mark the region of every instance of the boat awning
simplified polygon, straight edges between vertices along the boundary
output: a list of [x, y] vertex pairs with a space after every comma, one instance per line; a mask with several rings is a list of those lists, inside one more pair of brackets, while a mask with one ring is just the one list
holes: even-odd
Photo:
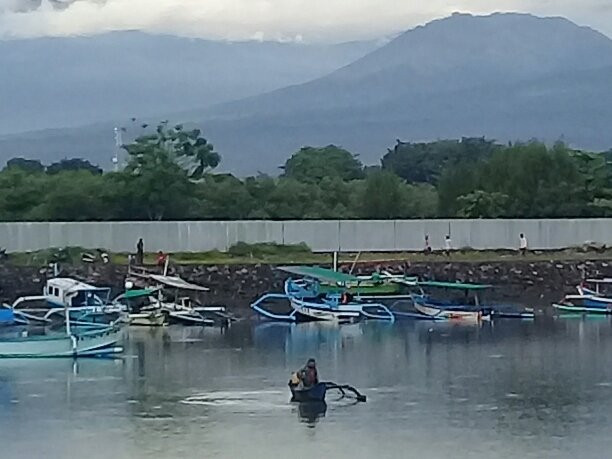
[[155, 274], [148, 276], [153, 280], [158, 283], [168, 287], [186, 290], [199, 291], [205, 292], [210, 290], [206, 287], [195, 284], [190, 283], [186, 281], [179, 277], [172, 276], [154, 275]]
[[492, 285], [478, 284], [472, 284], [456, 282], [457, 283], [449, 282], [427, 281], [419, 281], [417, 285], [424, 287], [428, 287], [441, 288], [463, 290], [483, 290], [492, 288]]
[[596, 284], [612, 284], [612, 278], [604, 278], [600, 279], [587, 279], [586, 282]]
[[149, 296], [153, 294], [158, 290], [156, 289], [132, 289], [134, 290], [129, 290], [125, 292], [122, 296], [122, 298], [127, 299], [132, 299]]
[[351, 283], [357, 283], [362, 280], [358, 277], [329, 269], [313, 266], [284, 266], [276, 268], [288, 273], [304, 277], [318, 280], [324, 282], [340, 284]]

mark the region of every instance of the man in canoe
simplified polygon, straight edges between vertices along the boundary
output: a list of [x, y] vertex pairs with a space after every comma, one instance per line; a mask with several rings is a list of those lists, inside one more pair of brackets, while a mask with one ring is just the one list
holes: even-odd
[[314, 386], [319, 382], [317, 369], [316, 368], [316, 363], [314, 358], [310, 358], [307, 362], [305, 367], [304, 367], [297, 372], [292, 375], [291, 383], [300, 386], [300, 390], [301, 388], [307, 389]]

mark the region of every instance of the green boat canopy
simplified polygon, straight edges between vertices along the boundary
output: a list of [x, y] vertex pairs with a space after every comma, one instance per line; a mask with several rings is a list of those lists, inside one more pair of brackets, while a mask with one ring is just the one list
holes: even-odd
[[461, 283], [429, 281], [419, 281], [418, 284], [420, 286], [427, 287], [442, 288], [464, 290], [483, 290], [492, 288], [492, 285], [478, 284]]
[[122, 295], [124, 299], [131, 299], [149, 296], [155, 293], [159, 289], [135, 289], [133, 290], [129, 290], [127, 291]]
[[325, 282], [338, 284], [357, 283], [361, 281], [361, 279], [355, 276], [339, 272], [324, 268], [313, 266], [284, 266], [276, 268], [288, 273]]

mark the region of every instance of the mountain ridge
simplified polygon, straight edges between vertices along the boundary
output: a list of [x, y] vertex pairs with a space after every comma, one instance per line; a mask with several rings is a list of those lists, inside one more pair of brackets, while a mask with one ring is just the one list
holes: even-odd
[[[397, 138], [407, 141], [420, 141], [467, 136], [484, 136], [503, 141], [527, 140], [535, 138], [551, 142], [562, 138], [575, 147], [606, 150], [612, 146], [612, 134], [605, 124], [612, 118], [612, 40], [591, 28], [578, 26], [565, 18], [540, 18], [529, 15], [501, 13], [487, 16], [457, 15], [435, 21], [399, 35], [385, 45], [319, 78], [247, 98], [187, 112], [170, 119], [178, 121], [191, 121], [199, 125], [223, 157], [222, 168], [243, 175], [259, 171], [274, 172], [290, 154], [305, 145], [338, 144], [360, 155], [366, 163], [376, 161]], [[27, 141], [13, 137], [8, 143], [27, 151]], [[73, 143], [82, 134], [64, 132]], [[110, 135], [104, 151], [112, 151]], [[26, 152], [40, 151], [40, 145]], [[8, 141], [0, 139], [0, 149]]]

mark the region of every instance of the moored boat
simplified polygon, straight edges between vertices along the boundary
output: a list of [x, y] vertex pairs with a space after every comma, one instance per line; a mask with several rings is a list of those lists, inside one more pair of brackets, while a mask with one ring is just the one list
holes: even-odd
[[[277, 268], [288, 273], [301, 276], [297, 279], [288, 278], [284, 285], [284, 294], [278, 294], [272, 293], [264, 295], [251, 305], [254, 310], [264, 317], [275, 320], [292, 322], [305, 321], [325, 321], [341, 323], [367, 319], [394, 321], [395, 317], [386, 305], [380, 302], [363, 300], [346, 291], [343, 286], [348, 283], [360, 283], [358, 277], [318, 267], [297, 266]], [[289, 305], [289, 311], [283, 312], [276, 312], [265, 306], [268, 302], [280, 299], [286, 300]], [[321, 292], [321, 286], [323, 282], [337, 286], [333, 291], [325, 290]]]
[[120, 344], [122, 337], [122, 330], [118, 327], [114, 326], [103, 329], [79, 333], [60, 333], [53, 335], [29, 336], [0, 340], [0, 358], [43, 358], [100, 356], [114, 354], [122, 352], [123, 348]]
[[485, 307], [481, 305], [479, 293], [492, 287], [488, 285], [430, 281], [421, 281], [417, 284], [422, 288], [437, 289], [460, 293], [462, 298], [458, 299], [443, 299], [435, 298], [428, 294], [423, 293], [413, 295], [414, 306], [417, 311], [426, 316], [442, 320], [473, 321], [491, 320], [493, 308], [489, 307]]
[[604, 279], [588, 279], [576, 288], [579, 293], [566, 295], [560, 302], [553, 303], [552, 307], [559, 311], [565, 313], [596, 314], [607, 315], [612, 314], [612, 278]]
[[98, 287], [70, 278], [52, 278], [47, 280], [42, 295], [20, 297], [11, 304], [6, 306], [12, 310], [15, 316], [25, 321], [33, 323], [44, 323], [63, 322], [67, 313], [73, 322], [107, 324], [114, 322], [119, 318], [121, 310], [110, 304], [110, 288], [104, 287]]

